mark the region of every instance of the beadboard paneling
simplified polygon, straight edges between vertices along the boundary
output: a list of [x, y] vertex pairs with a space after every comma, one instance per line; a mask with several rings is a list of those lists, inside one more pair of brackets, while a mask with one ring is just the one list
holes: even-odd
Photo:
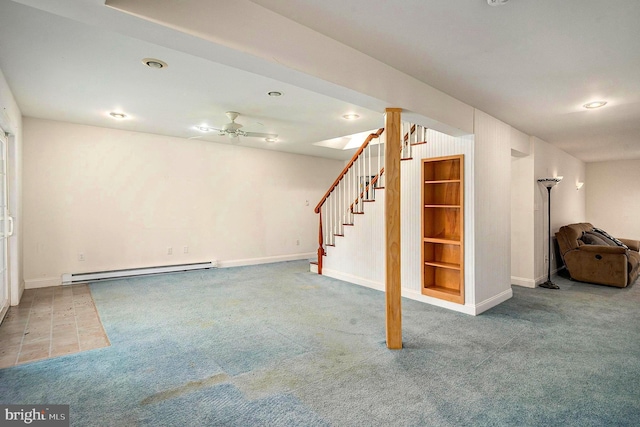
[[511, 149], [510, 145], [511, 127], [481, 111], [476, 109], [475, 122], [475, 147], [474, 154], [475, 176], [475, 216], [475, 295], [474, 304], [479, 305], [510, 289], [511, 247], [510, 243], [511, 213]]
[[[402, 293], [405, 297], [469, 314], [477, 314], [474, 305], [474, 232], [473, 223], [474, 189], [473, 136], [453, 137], [435, 131], [427, 130], [427, 144], [412, 146], [412, 160], [401, 161], [401, 251]], [[420, 169], [423, 158], [447, 156], [457, 154], [465, 154], [465, 292], [467, 304], [464, 306], [421, 295], [421, 176]], [[327, 255], [324, 259], [323, 273], [328, 276], [384, 291], [384, 190], [379, 190], [376, 194], [376, 203], [364, 203], [365, 215], [355, 215], [354, 227], [345, 227], [344, 237], [336, 237], [336, 247], [327, 247]]]

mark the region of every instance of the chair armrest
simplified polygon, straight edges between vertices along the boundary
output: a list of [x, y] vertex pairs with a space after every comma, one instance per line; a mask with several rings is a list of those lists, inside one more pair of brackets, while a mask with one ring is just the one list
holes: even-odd
[[620, 246], [591, 245], [583, 245], [574, 250], [585, 252], [592, 253], [609, 254], [626, 254], [626, 249]]
[[598, 245], [584, 245], [567, 252], [564, 256], [565, 264], [572, 278], [581, 281], [621, 287], [627, 286], [628, 268], [628, 261], [627, 250], [622, 247], [618, 247]]
[[622, 238], [624, 239], [618, 239], [632, 250], [637, 251], [635, 252], [640, 252], [640, 241], [631, 239], [626, 239]]

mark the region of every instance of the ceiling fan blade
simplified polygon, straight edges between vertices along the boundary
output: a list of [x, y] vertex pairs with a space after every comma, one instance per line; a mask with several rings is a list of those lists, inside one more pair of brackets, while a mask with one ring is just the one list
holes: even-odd
[[261, 133], [255, 132], [243, 132], [243, 136], [251, 137], [268, 138], [277, 138], [278, 135], [276, 134]]

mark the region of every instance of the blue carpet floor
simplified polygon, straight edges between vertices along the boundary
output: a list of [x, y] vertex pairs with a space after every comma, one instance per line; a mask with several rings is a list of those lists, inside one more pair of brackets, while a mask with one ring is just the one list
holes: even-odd
[[475, 318], [403, 299], [403, 351], [387, 351], [384, 340], [384, 294], [307, 272], [307, 262], [288, 262], [267, 265], [191, 272], [96, 283], [90, 288], [112, 346], [0, 370], [0, 403], [70, 404], [72, 426], [465, 426], [640, 426], [640, 284], [618, 289], [557, 279], [560, 291], [514, 287], [514, 298]]

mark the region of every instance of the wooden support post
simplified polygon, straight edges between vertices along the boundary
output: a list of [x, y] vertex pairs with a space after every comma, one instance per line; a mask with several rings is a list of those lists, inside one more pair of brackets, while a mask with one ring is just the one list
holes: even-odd
[[400, 164], [402, 143], [401, 138], [401, 108], [387, 108], [385, 118], [386, 141], [385, 146], [385, 173], [386, 177], [385, 190], [385, 224], [386, 246], [386, 276], [385, 281], [386, 295], [386, 332], [387, 348], [392, 349], [402, 349], [401, 286], [401, 255], [400, 251], [401, 235], [400, 222], [401, 224], [400, 207], [401, 188], [400, 183]]

